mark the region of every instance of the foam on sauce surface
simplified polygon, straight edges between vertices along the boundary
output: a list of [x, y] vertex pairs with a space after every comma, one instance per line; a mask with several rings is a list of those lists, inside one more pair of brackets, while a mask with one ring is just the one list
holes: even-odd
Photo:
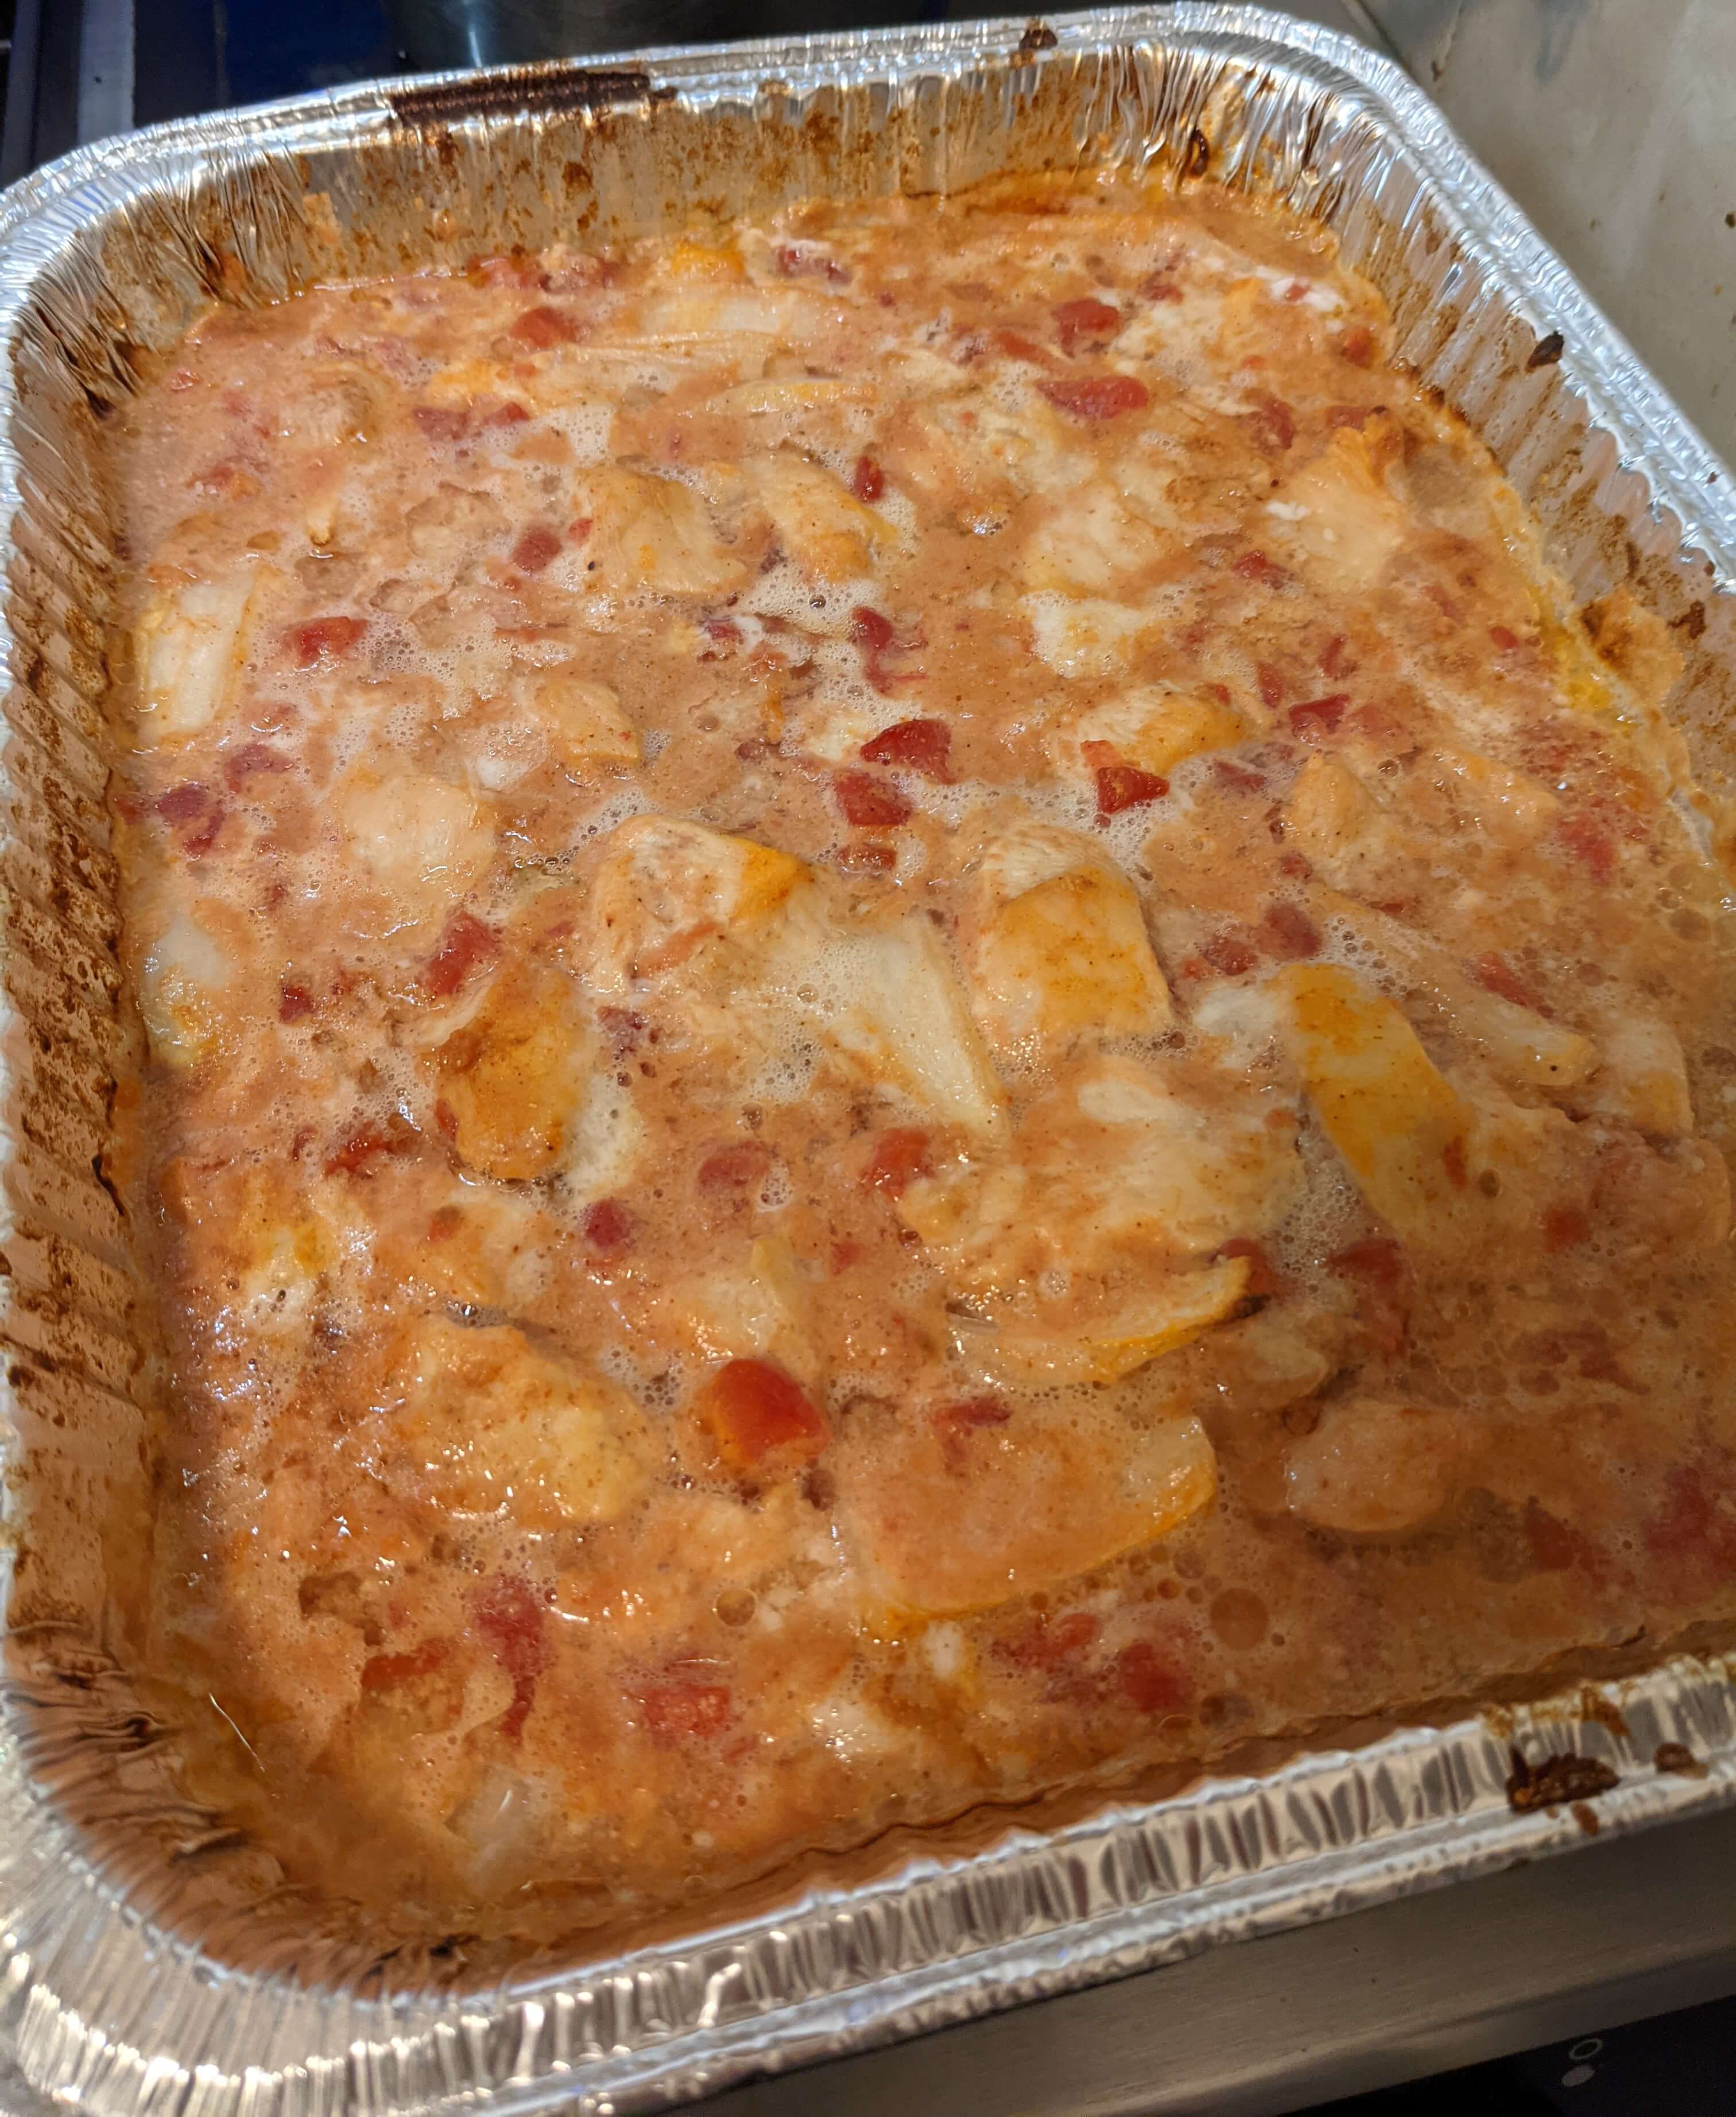
[[1677, 671], [1667, 635], [1623, 602], [1581, 623], [1484, 451], [1387, 363], [1387, 320], [1318, 233], [1218, 199], [1023, 183], [948, 202], [801, 210], [776, 224], [314, 292], [265, 312], [214, 311], [136, 404], [122, 454], [132, 676], [116, 692], [127, 972], [150, 1046], [126, 1174], [155, 1252], [169, 1361], [150, 1661], [187, 1699], [194, 1780], [303, 1877], [420, 1921], [568, 1921], [723, 1883], [801, 1849], [1334, 1715], [1466, 1693], [1558, 1655], [1736, 1613], [1736, 1446], [1726, 1137], [1736, 1093], [1732, 921], [1681, 798], [1681, 754], [1656, 708]]

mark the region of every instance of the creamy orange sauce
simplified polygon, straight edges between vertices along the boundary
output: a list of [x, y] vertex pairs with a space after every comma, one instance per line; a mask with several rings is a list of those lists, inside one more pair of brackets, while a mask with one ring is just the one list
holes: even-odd
[[1677, 673], [1668, 636], [1623, 601], [1581, 622], [1483, 449], [1390, 366], [1383, 309], [1314, 231], [1217, 198], [1027, 183], [940, 204], [891, 203], [312, 293], [265, 312], [214, 311], [134, 405], [121, 454], [131, 671], [115, 697], [127, 974], [150, 1048], [132, 1158], [169, 1353], [150, 1659], [186, 1701], [194, 1780], [304, 1879], [422, 1921], [587, 1917], [716, 1885], [799, 1850], [1336, 1715], [1467, 1693], [1555, 1657], [1736, 1611], [1736, 1454], [1725, 1132], [1736, 1089], [1731, 925], [1657, 702]]

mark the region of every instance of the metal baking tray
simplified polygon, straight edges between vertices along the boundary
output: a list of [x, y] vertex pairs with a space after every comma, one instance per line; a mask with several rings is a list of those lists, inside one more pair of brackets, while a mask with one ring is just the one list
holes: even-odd
[[1684, 1655], [1620, 1681], [1408, 1727], [1331, 1731], [1332, 1746], [1249, 1758], [1237, 1772], [992, 1812], [798, 1867], [657, 1925], [517, 1963], [451, 1943], [382, 1954], [334, 1907], [297, 1898], [264, 1854], [177, 1792], [173, 1741], [110, 1652], [110, 1581], [136, 1543], [143, 1504], [128, 1244], [99, 1164], [118, 1061], [113, 879], [104, 814], [104, 628], [115, 564], [102, 476], [104, 420], [129, 388], [140, 348], [168, 346], [205, 299], [270, 300], [301, 283], [648, 227], [686, 209], [763, 213], [796, 196], [955, 188], [1004, 170], [1130, 162], [1170, 180], [1254, 187], [1327, 224], [1392, 304], [1401, 355], [1478, 429], [1543, 522], [1552, 556], [1581, 599], [1623, 582], [1677, 630], [1689, 666], [1672, 703], [1704, 785], [1724, 797], [1736, 773], [1736, 510], [1725, 472], [1554, 256], [1399, 70], [1347, 39], [1252, 8], [1180, 4], [1019, 21], [845, 35], [370, 86], [157, 128], [67, 155], [0, 199], [0, 496], [9, 560], [0, 614], [9, 682], [0, 734], [0, 1402], [6, 1660], [0, 1685], [0, 2077], [109, 2116], [310, 2117], [468, 2105], [634, 2110], [1404, 1894], [1736, 1800], [1736, 1690], [1721, 1659]]

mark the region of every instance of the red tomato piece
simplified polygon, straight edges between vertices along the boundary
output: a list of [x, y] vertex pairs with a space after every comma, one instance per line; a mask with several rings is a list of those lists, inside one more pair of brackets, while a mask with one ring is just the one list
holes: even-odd
[[1184, 298], [1184, 290], [1166, 271], [1158, 271], [1147, 279], [1142, 286], [1140, 291], [1145, 298], [1154, 302], [1180, 303]]
[[1376, 408], [1364, 405], [1340, 404], [1329, 407], [1326, 412], [1325, 422], [1328, 428], [1347, 428], [1360, 430]]
[[182, 782], [164, 792], [155, 804], [159, 815], [173, 827], [196, 822], [205, 815], [213, 800], [208, 789], [201, 782]]
[[635, 1233], [635, 1220], [621, 1201], [607, 1197], [589, 1206], [584, 1216], [581, 1228], [588, 1249], [602, 1257], [611, 1257], [621, 1254], [630, 1247]]
[[1240, 976], [1254, 967], [1260, 959], [1260, 951], [1240, 934], [1227, 931], [1214, 936], [1202, 944], [1199, 952], [1207, 965], [1224, 976]]
[[1263, 776], [1255, 770], [1231, 760], [1221, 759], [1213, 761], [1214, 777], [1221, 785], [1239, 792], [1262, 791], [1266, 785]]
[[1130, 764], [1120, 763], [1097, 766], [1095, 775], [1097, 814], [1104, 818], [1163, 797], [1170, 791], [1167, 778]]
[[645, 1036], [648, 1026], [646, 1017], [636, 1011], [605, 1003], [598, 1008], [598, 1023], [609, 1043], [612, 1056], [619, 1060], [636, 1050]]
[[544, 525], [537, 524], [526, 528], [517, 539], [510, 555], [510, 563], [520, 571], [529, 573], [539, 572], [547, 566], [561, 549], [561, 539], [554, 531]]
[[884, 653], [893, 648], [895, 639], [894, 630], [890, 621], [883, 613], [865, 606], [858, 606], [852, 611], [849, 623], [849, 636], [852, 643], [876, 654]]
[[1087, 297], [1064, 302], [1055, 307], [1052, 313], [1061, 350], [1070, 357], [1083, 345], [1098, 350], [1113, 339], [1124, 321], [1120, 311], [1111, 305], [1094, 297]]
[[485, 427], [508, 427], [527, 422], [532, 416], [524, 406], [513, 400], [507, 400], [486, 414], [482, 422]]
[[1284, 400], [1270, 395], [1263, 398], [1249, 417], [1257, 449], [1263, 454], [1282, 454], [1293, 445], [1296, 431], [1294, 412]]
[[1355, 325], [1346, 330], [1339, 340], [1338, 349], [1342, 357], [1353, 365], [1364, 368], [1371, 363], [1374, 351], [1374, 341], [1372, 330], [1365, 325]]
[[553, 1657], [545, 1634], [547, 1603], [527, 1581], [515, 1575], [497, 1575], [473, 1596], [471, 1604], [472, 1622], [514, 1683], [512, 1700], [499, 1723], [501, 1734], [508, 1741], [517, 1741], [533, 1702], [538, 1680]]
[[738, 1474], [752, 1473], [773, 1456], [787, 1466], [810, 1464], [824, 1451], [829, 1437], [825, 1420], [799, 1383], [783, 1370], [757, 1358], [731, 1360], [710, 1377], [699, 1392], [695, 1406], [701, 1423], [708, 1429], [727, 1468]]
[[1572, 1524], [1553, 1515], [1534, 1498], [1527, 1502], [1523, 1526], [1535, 1569], [1546, 1573], [1579, 1570], [1595, 1576], [1605, 1571], [1606, 1561], [1600, 1547]]
[[1060, 411], [1085, 421], [1100, 423], [1144, 409], [1151, 400], [1146, 385], [1131, 375], [1110, 374], [1100, 376], [1046, 380], [1039, 385], [1042, 394]]
[[1258, 685], [1263, 702], [1270, 708], [1275, 709], [1281, 703], [1286, 689], [1286, 682], [1282, 673], [1271, 664], [1262, 662], [1257, 665], [1256, 674]]
[[661, 1748], [674, 1748], [689, 1741], [711, 1740], [723, 1732], [732, 1716], [732, 1695], [728, 1687], [713, 1684], [683, 1682], [647, 1687], [639, 1694], [644, 1724], [654, 1745]]
[[287, 636], [298, 666], [305, 669], [347, 656], [353, 651], [367, 631], [367, 620], [353, 616], [333, 615], [311, 620], [293, 628]]
[[1512, 651], [1521, 644], [1519, 637], [1507, 626], [1501, 625], [1493, 625], [1489, 627], [1489, 636], [1492, 643], [1503, 652]]
[[1319, 657], [1319, 666], [1323, 674], [1335, 680], [1352, 673], [1359, 665], [1347, 657], [1346, 635], [1341, 634], [1332, 636], [1323, 650]]
[[258, 773], [279, 773], [291, 769], [291, 760], [262, 740], [254, 740], [245, 745], [226, 760], [224, 768], [225, 782], [232, 791], [239, 792], [250, 777]]
[[1736, 1575], [1736, 1487], [1727, 1451], [1703, 1446], [1692, 1461], [1676, 1464], [1670, 1474], [1664, 1502], [1646, 1527], [1646, 1541], [1653, 1556], [1701, 1592]]
[[713, 1150], [699, 1165], [696, 1179], [700, 1192], [711, 1194], [740, 1194], [750, 1185], [762, 1181], [772, 1165], [773, 1157], [770, 1149], [760, 1142], [750, 1140], [728, 1143]]
[[498, 939], [492, 929], [462, 907], [451, 916], [421, 980], [423, 990], [434, 998], [446, 998], [457, 992], [475, 969], [497, 953]]
[[852, 482], [854, 496], [866, 505], [879, 500], [884, 491], [885, 479], [882, 467], [873, 459], [865, 454], [858, 456], [854, 467]]
[[1339, 726], [1349, 703], [1348, 694], [1336, 693], [1315, 699], [1304, 702], [1290, 709], [1288, 718], [1292, 731], [1300, 739], [1317, 744]]
[[882, 828], [902, 824], [913, 814], [912, 805], [895, 786], [864, 771], [847, 770], [835, 773], [833, 789], [845, 819], [855, 828]]
[[1591, 1238], [1591, 1223], [1586, 1212], [1578, 1207], [1556, 1206], [1546, 1209], [1543, 1223], [1544, 1241], [1546, 1252], [1553, 1253], [1581, 1244]]
[[1274, 901], [1262, 919], [1260, 934], [1267, 949], [1281, 961], [1298, 961], [1318, 954], [1323, 939], [1313, 920], [1300, 907], [1287, 900]]
[[279, 1020], [286, 1023], [303, 1018], [312, 1012], [314, 1003], [312, 995], [305, 986], [287, 983], [280, 988]]
[[373, 1655], [363, 1664], [360, 1674], [360, 1688], [371, 1691], [395, 1689], [437, 1671], [450, 1656], [452, 1642], [441, 1638], [433, 1638], [404, 1653]]
[[411, 416], [414, 424], [432, 445], [455, 445], [464, 439], [469, 431], [470, 416], [464, 409], [420, 405], [412, 408]]
[[329, 1156], [324, 1165], [326, 1174], [366, 1173], [377, 1159], [401, 1155], [411, 1151], [415, 1143], [415, 1132], [399, 1118], [381, 1127], [364, 1125], [353, 1131]]
[[900, 1195], [912, 1181], [933, 1174], [927, 1133], [916, 1128], [891, 1128], [877, 1134], [859, 1179], [861, 1188], [878, 1190], [893, 1198]]
[[1152, 1714], [1176, 1713], [1184, 1710], [1191, 1701], [1194, 1688], [1186, 1671], [1149, 1641], [1137, 1641], [1120, 1652], [1115, 1661], [1115, 1678], [1124, 1696], [1138, 1712]]
[[1231, 570], [1239, 577], [1251, 583], [1274, 588], [1284, 586], [1290, 578], [1286, 570], [1272, 561], [1262, 551], [1255, 550], [1244, 554], [1233, 562]]
[[1616, 846], [1610, 833], [1588, 814], [1576, 814], [1560, 819], [1556, 825], [1557, 834], [1568, 851], [1583, 865], [1593, 881], [1601, 886], [1611, 883], [1617, 871]]
[[866, 763], [903, 767], [941, 783], [950, 783], [949, 764], [950, 729], [945, 722], [932, 718], [915, 718], [894, 724], [861, 745], [860, 754]]
[[1329, 1269], [1356, 1284], [1359, 1292], [1358, 1316], [1378, 1349], [1392, 1356], [1403, 1350], [1408, 1329], [1407, 1271], [1402, 1250], [1391, 1238], [1369, 1237], [1353, 1243], [1329, 1259]]
[[557, 344], [574, 342], [582, 334], [579, 323], [570, 313], [551, 304], [541, 304], [525, 310], [510, 327], [510, 334], [533, 348], [547, 349]]
[[1468, 966], [1475, 982], [1487, 990], [1522, 1007], [1535, 1009], [1537, 1003], [1529, 988], [1507, 958], [1497, 951], [1487, 951]]

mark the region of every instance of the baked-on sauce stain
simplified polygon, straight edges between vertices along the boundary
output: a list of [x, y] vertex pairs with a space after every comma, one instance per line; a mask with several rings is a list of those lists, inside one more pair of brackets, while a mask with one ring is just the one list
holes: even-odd
[[944, 203], [885, 202], [310, 293], [266, 311], [214, 310], [132, 408], [120, 464], [132, 579], [113, 806], [127, 899], [126, 973], [149, 1045], [123, 1175], [151, 1241], [169, 1361], [149, 1659], [184, 1695], [196, 1785], [307, 1878], [441, 1931], [457, 1916], [541, 1930], [707, 1889], [810, 1847], [1344, 1713], [1466, 1694], [1579, 1650], [1736, 1610], [1727, 1129], [1736, 1080], [1730, 921], [1660, 702], [1679, 668], [1669, 634], [1620, 595], [1581, 621], [1486, 452], [1391, 366], [1389, 319], [1319, 232], [1224, 198], [1023, 181]]

